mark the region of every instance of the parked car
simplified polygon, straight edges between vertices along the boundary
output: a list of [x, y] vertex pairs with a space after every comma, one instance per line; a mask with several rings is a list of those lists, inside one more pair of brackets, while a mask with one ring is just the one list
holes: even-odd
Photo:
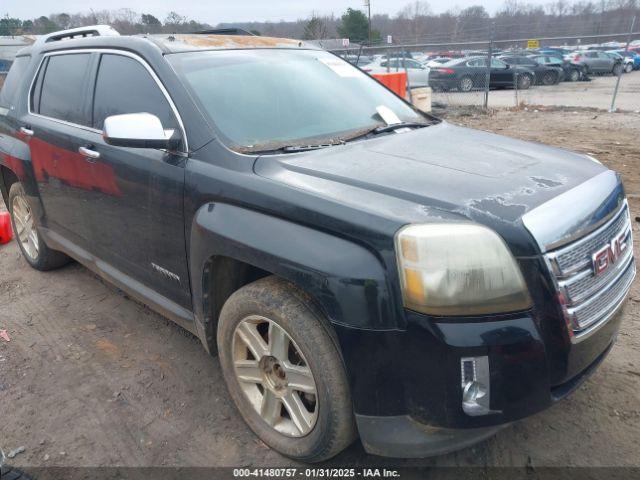
[[606, 52], [597, 50], [584, 50], [582, 51], [576, 51], [569, 54], [568, 58], [572, 63], [586, 67], [585, 68], [588, 73], [599, 74], [609, 73], [617, 76], [623, 70], [622, 59], [613, 57], [607, 54]]
[[554, 85], [560, 82], [564, 76], [564, 71], [561, 67], [547, 64], [547, 65], [542, 64], [529, 57], [523, 56], [503, 55], [498, 58], [510, 66], [519, 66], [533, 71], [535, 75], [535, 83], [541, 85]]
[[364, 66], [370, 64], [374, 60], [370, 57], [363, 55], [360, 56], [356, 55], [348, 54], [350, 55], [345, 55], [341, 57], [350, 63], [357, 66]]
[[[436, 90], [448, 90], [457, 89], [462, 92], [468, 92], [472, 90], [485, 87], [487, 72], [487, 57], [472, 57], [453, 60], [438, 67], [432, 68], [429, 75], [429, 85]], [[514, 88], [517, 77], [518, 89], [527, 89], [535, 82], [535, 74], [532, 70], [517, 66], [512, 68], [499, 59], [493, 58], [491, 62], [489, 88]]]
[[[53, 270], [73, 259], [196, 335], [207, 351], [219, 356], [218, 368], [244, 421], [268, 446], [301, 462], [321, 461], [339, 453], [359, 435], [367, 453], [404, 457], [443, 454], [481, 441], [508, 424], [551, 407], [580, 386], [607, 356], [618, 335], [622, 308], [635, 275], [630, 213], [620, 176], [586, 155], [452, 125], [420, 112], [349, 63], [305, 42], [264, 37], [177, 34], [119, 37], [109, 27], [93, 26], [47, 35], [17, 56], [0, 96], [0, 190], [11, 216], [18, 244], [26, 262], [37, 270]], [[499, 62], [495, 70], [513, 71]], [[573, 422], [576, 412], [563, 412]]]
[[371, 74], [378, 74], [382, 73], [404, 71], [406, 67], [409, 86], [412, 88], [429, 86], [429, 77], [430, 69], [419, 62], [409, 58], [383, 58], [376, 62], [373, 62], [363, 67], [364, 71]]
[[563, 80], [576, 82], [574, 81], [584, 80], [588, 78], [588, 74], [585, 66], [580, 64], [576, 64], [565, 60], [561, 57], [550, 55], [533, 55], [529, 57], [541, 65], [552, 66], [562, 68], [564, 73]]
[[630, 50], [626, 50], [622, 49], [623, 50], [615, 50], [612, 52], [624, 57], [625, 72], [628, 73], [635, 69], [640, 69], [640, 54]]
[[453, 59], [449, 57], [439, 57], [423, 62], [423, 65], [429, 68], [437, 67], [446, 63], [447, 63]]
[[632, 71], [634, 67], [634, 63], [633, 59], [624, 56], [616, 52], [612, 51], [604, 51], [603, 53], [614, 59], [616, 61], [621, 63], [622, 67], [621, 72], [628, 73]]

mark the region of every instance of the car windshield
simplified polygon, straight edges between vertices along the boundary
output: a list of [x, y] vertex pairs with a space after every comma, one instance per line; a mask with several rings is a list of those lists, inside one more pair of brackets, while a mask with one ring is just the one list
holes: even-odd
[[[234, 149], [245, 152], [271, 150], [287, 146], [338, 143], [379, 126], [396, 121], [428, 124], [429, 120], [357, 68], [325, 51], [280, 49], [262, 49], [258, 50], [231, 50], [179, 53], [166, 56], [176, 71], [216, 127]], [[394, 121], [385, 121], [378, 112], [390, 112]]]

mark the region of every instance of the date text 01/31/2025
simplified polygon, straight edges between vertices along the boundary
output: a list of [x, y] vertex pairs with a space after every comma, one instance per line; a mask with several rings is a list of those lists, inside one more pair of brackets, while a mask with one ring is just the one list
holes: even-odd
[[304, 469], [290, 468], [244, 468], [233, 470], [233, 478], [293, 478], [297, 477], [308, 478], [355, 478], [359, 477], [364, 478], [397, 478], [401, 476], [397, 470], [382, 468], [363, 468], [359, 469], [351, 468], [308, 468]]

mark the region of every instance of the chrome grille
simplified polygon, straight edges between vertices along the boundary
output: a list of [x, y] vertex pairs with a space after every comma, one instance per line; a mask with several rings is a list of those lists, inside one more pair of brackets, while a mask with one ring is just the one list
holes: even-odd
[[[612, 219], [593, 232], [569, 245], [546, 254], [545, 257], [555, 280], [567, 324], [573, 329], [574, 339], [578, 340], [605, 323], [617, 309], [628, 293], [636, 273], [633, 250], [631, 225], [628, 205], [626, 200], [621, 208]], [[626, 247], [609, 267], [599, 275], [595, 275], [592, 260], [593, 255], [620, 235], [624, 236]]]
[[561, 249], [555, 256], [555, 262], [557, 266], [557, 272], [565, 275], [581, 268], [590, 263], [592, 254], [599, 248], [613, 238], [615, 234], [623, 230], [623, 227], [629, 223], [629, 214], [628, 207], [625, 205], [614, 219], [600, 229], [585, 238], [578, 241], [568, 247]]

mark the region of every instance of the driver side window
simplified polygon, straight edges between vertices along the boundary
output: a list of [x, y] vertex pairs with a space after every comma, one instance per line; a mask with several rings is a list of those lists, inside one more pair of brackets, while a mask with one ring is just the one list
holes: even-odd
[[178, 125], [172, 110], [166, 98], [151, 75], [141, 63], [132, 58], [115, 54], [103, 54], [101, 58], [95, 88], [93, 111], [93, 127], [102, 131], [105, 118], [114, 115], [134, 113], [149, 113], [158, 117], [165, 129], [177, 129]]

